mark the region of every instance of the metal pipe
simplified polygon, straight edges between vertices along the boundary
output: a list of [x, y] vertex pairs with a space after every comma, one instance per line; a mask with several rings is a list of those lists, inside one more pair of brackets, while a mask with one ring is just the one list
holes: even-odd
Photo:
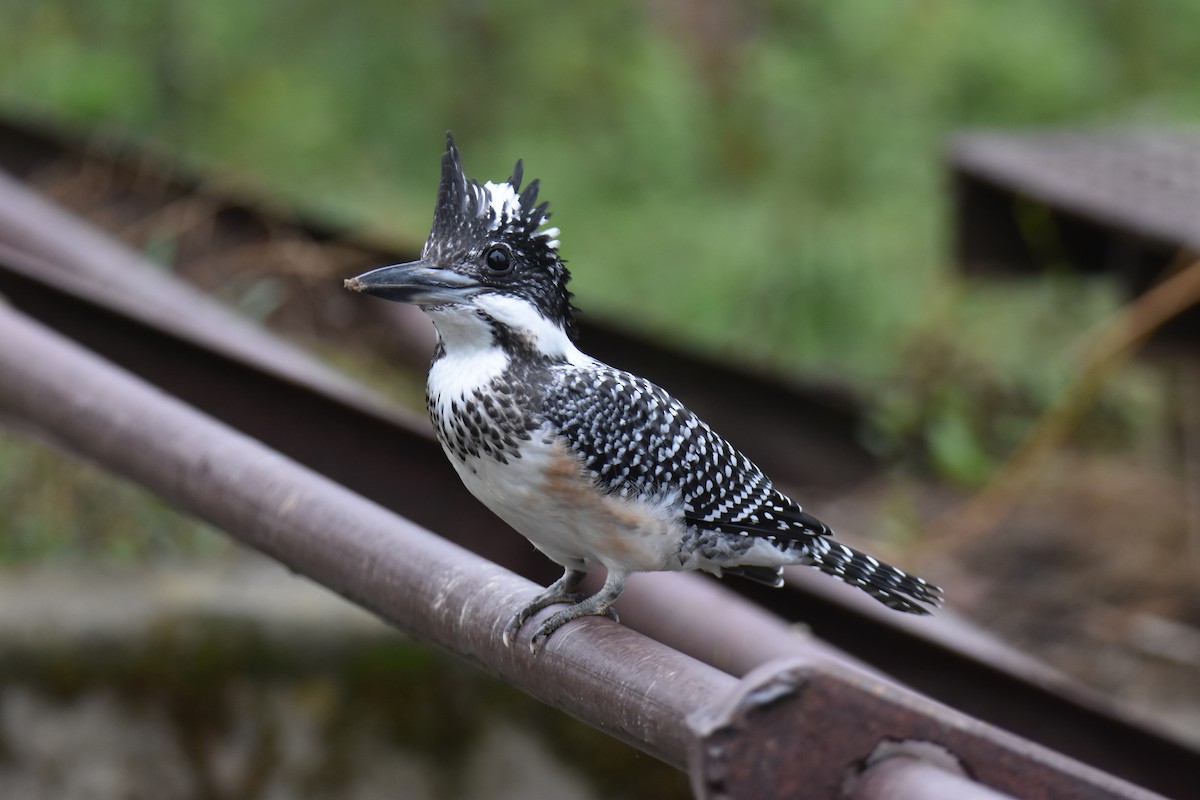
[[656, 573], [631, 575], [620, 605], [622, 622], [637, 630], [732, 675], [743, 676], [762, 665], [780, 658], [802, 658], [830, 663], [840, 669], [858, 671], [888, 685], [900, 686], [895, 680], [867, 664], [817, 638], [804, 625], [795, 625], [753, 603], [726, 586], [694, 573]]
[[0, 411], [24, 421], [65, 447], [137, 481], [244, 542], [370, 610], [405, 631], [456, 653], [526, 692], [677, 767], [684, 768], [691, 736], [684, 717], [735, 687], [731, 677], [606, 619], [586, 619], [556, 635], [538, 658], [521, 646], [506, 648], [500, 644], [501, 627], [536, 586], [510, 572], [416, 526], [164, 394], [9, 308], [0, 304]]
[[961, 774], [949, 771], [933, 763], [916, 757], [898, 756], [885, 759], [869, 767], [853, 781], [842, 800], [1012, 800], [1012, 795], [1002, 793], [976, 782]]
[[[39, 282], [32, 270], [0, 270], [0, 288], [26, 311], [36, 314], [160, 386], [381, 503], [440, 532], [485, 557], [530, 576], [548, 564], [467, 495], [432, 440], [409, 426], [326, 397], [317, 387], [287, 382], [135, 320], [62, 283]], [[1164, 741], [1149, 741], [1101, 714], [1079, 725], [1080, 709], [1052, 690], [1062, 682], [1047, 681], [1032, 721], [1030, 704], [1013, 699], [1027, 696], [1031, 686], [1010, 688], [1012, 677], [997, 669], [986, 681], [973, 680], [960, 655], [945, 656], [928, 646], [910, 653], [912, 638], [892, 629], [897, 620], [873, 620], [871, 607], [829, 618], [837, 604], [821, 602], [824, 593], [842, 589], [819, 576], [805, 595], [764, 589], [759, 601], [782, 612], [777, 617], [732, 593], [733, 583], [719, 584], [693, 576], [658, 574], [635, 579], [619, 606], [626, 624], [736, 676], [769, 659], [792, 654], [843, 665], [854, 661], [822, 641], [853, 630], [858, 638], [871, 640], [879, 663], [939, 696], [955, 693], [960, 709], [983, 710], [993, 719], [1007, 712], [1011, 728], [1045, 740], [1052, 734], [1063, 752], [1091, 754], [1090, 760], [1166, 793], [1186, 796], [1195, 755]], [[820, 639], [787, 625], [785, 618], [812, 621]], [[985, 653], [968, 639], [960, 650]]]

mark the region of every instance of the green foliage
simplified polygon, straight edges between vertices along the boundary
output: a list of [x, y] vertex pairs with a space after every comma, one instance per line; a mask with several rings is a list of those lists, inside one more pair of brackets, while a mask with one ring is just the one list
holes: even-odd
[[0, 428], [0, 544], [0, 564], [34, 560], [85, 558], [125, 563], [147, 559], [221, 555], [233, 549], [229, 540], [204, 525], [176, 513], [148, 492], [90, 465], [69, 460], [45, 446], [21, 439]]
[[[1059, 274], [1040, 281], [944, 281], [939, 296], [927, 302], [925, 322], [905, 340], [891, 374], [873, 389], [872, 411], [864, 432], [865, 443], [879, 455], [971, 488], [985, 481], [999, 458], [1012, 452], [1037, 416], [1063, 393], [1089, 354], [1090, 336], [1118, 301], [1111, 285], [1087, 281], [1077, 276]], [[1079, 440], [1101, 447], [1123, 447], [1153, 431], [1166, 429], [1163, 379], [1149, 370], [1128, 370], [1123, 380], [1108, 389], [1086, 417], [1075, 422]]]
[[[781, 369], [824, 370], [882, 398], [878, 418], [889, 418], [896, 376], [930, 373], [943, 363], [977, 363], [988, 378], [944, 402], [929, 388], [910, 391], [936, 462], [952, 475], [978, 477], [1000, 446], [979, 424], [981, 396], [1021, 397], [1017, 418], [1047, 399], [1046, 380], [1029, 389], [1029, 352], [1040, 354], [1034, 373], [1070, 370], [1066, 345], [1110, 304], [1064, 304], [1047, 313], [1027, 291], [959, 291], [944, 265], [948, 211], [939, 154], [945, 134], [961, 127], [1200, 121], [1198, 4], [1187, 0], [1140, 3], [1100, 0], [824, 2], [566, 4], [523, 0], [506, 4], [311, 0], [86, 3], [75, 0], [9, 0], [0, 34], [0, 103], [11, 110], [65, 120], [81, 128], [129, 131], [281, 193], [303, 208], [420, 242], [428, 228], [443, 130], [456, 130], [471, 174], [504, 177], [517, 154], [544, 181], [584, 311]], [[952, 358], [923, 366], [935, 319]], [[1032, 318], [1051, 326], [1033, 351], [1017, 351]], [[268, 285], [245, 302], [258, 314], [275, 302]], [[908, 438], [892, 421], [893, 445]]]

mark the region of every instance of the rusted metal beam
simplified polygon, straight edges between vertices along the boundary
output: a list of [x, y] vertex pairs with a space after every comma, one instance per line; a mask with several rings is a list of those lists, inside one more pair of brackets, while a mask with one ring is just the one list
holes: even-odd
[[1093, 691], [951, 619], [924, 626], [905, 618], [891, 619], [887, 611], [807, 572], [790, 569], [785, 575], [789, 587], [803, 588], [803, 592], [780, 592], [754, 586], [738, 587], [749, 599], [785, 619], [803, 619], [817, 637], [832, 646], [851, 653], [893, 677], [953, 707], [1161, 793], [1186, 798], [1191, 791], [1189, 775], [1200, 774], [1200, 755], [1191, 747], [1156, 729], [1151, 720], [1137, 719]]
[[[505, 648], [499, 634], [508, 617], [536, 587], [504, 569], [410, 523], [148, 385], [6, 306], [0, 306], [0, 412], [74, 451], [132, 479], [410, 633], [457, 654], [540, 699], [675, 766], [691, 765], [696, 790], [706, 797], [758, 798], [835, 795], [846, 775], [870, 769], [870, 757], [884, 738], [930, 741], [951, 753], [981, 782], [1004, 791], [1020, 779], [1024, 796], [1139, 800], [1149, 793], [938, 705], [874, 676], [824, 660], [767, 664], [741, 681], [606, 619], [586, 618], [557, 633], [539, 657], [522, 647]], [[922, 773], [909, 779], [909, 797], [922, 797], [922, 785], [941, 776]]]
[[34, 192], [18, 180], [0, 171], [0, 241], [14, 250], [34, 255], [62, 278], [74, 277], [115, 301], [139, 308], [142, 317], [160, 327], [203, 339], [213, 349], [239, 357], [264, 370], [298, 381], [314, 382], [346, 394], [368, 394], [362, 388], [210, 298], [191, 290], [110, 236]]

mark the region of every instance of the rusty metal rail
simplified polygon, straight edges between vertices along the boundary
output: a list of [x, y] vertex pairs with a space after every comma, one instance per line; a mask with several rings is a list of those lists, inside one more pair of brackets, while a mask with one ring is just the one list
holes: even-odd
[[111, 301], [139, 308], [142, 317], [156, 326], [203, 338], [213, 350], [236, 355], [264, 369], [296, 381], [313, 382], [346, 395], [365, 395], [364, 390], [285, 342], [244, 319], [219, 303], [191, 290], [99, 230], [38, 195], [7, 174], [0, 172], [0, 241], [18, 251], [39, 255], [44, 271], [89, 287], [93, 293], [106, 294]]
[[[1151, 794], [844, 665], [812, 659], [768, 663], [741, 681], [606, 619], [588, 618], [555, 636], [541, 656], [500, 644], [499, 630], [534, 586], [502, 568], [421, 529], [135, 378], [5, 305], [0, 308], [0, 412], [73, 451], [137, 480], [175, 503], [415, 635], [454, 652], [538, 698], [676, 766], [688, 765], [699, 797], [839, 797], [849, 776], [872, 769], [868, 758], [885, 738], [931, 742], [953, 754], [985, 789], [968, 782], [961, 797], [994, 797], [994, 789], [1026, 797], [1149, 798]], [[909, 775], [905, 785], [884, 781], [894, 797], [922, 797], [927, 777]]]

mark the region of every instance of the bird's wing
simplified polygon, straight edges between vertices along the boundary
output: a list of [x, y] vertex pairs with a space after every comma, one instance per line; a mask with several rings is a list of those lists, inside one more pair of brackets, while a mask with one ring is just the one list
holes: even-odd
[[580, 456], [602, 490], [627, 496], [662, 497], [679, 493], [684, 520], [689, 525], [711, 531], [771, 537], [782, 544], [831, 534], [830, 528], [773, 487], [763, 471], [663, 389], [643, 378], [600, 364], [592, 369], [563, 368], [557, 372], [547, 395], [545, 411], [552, 424]]
[[[583, 461], [602, 491], [623, 496], [652, 498], [679, 497], [683, 522], [698, 532], [767, 539], [781, 551], [795, 557], [786, 562], [807, 564], [861, 589], [893, 609], [918, 614], [929, 613], [921, 604], [939, 605], [942, 590], [866, 554], [832, 541], [830, 528], [773, 487], [761, 470], [668, 393], [645, 379], [607, 367], [599, 366], [589, 369], [563, 368], [557, 372], [545, 399], [545, 415]], [[779, 567], [723, 563], [722, 571], [777, 586], [783, 584]]]

